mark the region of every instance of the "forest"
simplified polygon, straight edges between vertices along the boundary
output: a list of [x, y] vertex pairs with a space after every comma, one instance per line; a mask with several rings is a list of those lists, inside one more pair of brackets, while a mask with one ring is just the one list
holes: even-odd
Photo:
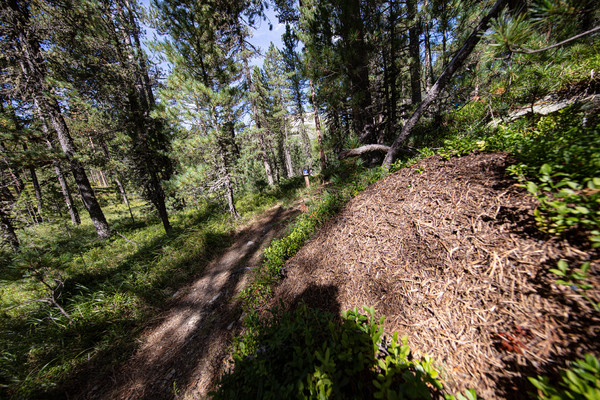
[[[282, 398], [475, 399], [479, 398], [600, 399], [600, 63], [600, 6], [591, 0], [0, 0], [0, 397], [10, 399], [109, 399]], [[257, 46], [255, 35], [281, 35], [280, 45]]]

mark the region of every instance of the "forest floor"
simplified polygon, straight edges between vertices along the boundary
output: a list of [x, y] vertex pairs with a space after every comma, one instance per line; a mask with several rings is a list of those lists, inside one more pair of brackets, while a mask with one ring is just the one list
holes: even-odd
[[[549, 271], [561, 258], [574, 266], [590, 260], [594, 288], [598, 286], [600, 252], [589, 247], [586, 241], [575, 233], [558, 240], [540, 233], [534, 218], [535, 200], [504, 171], [513, 161], [504, 153], [480, 153], [446, 160], [436, 155], [381, 179], [349, 202], [339, 214], [326, 223], [284, 268], [285, 278], [277, 285], [272, 305], [282, 302], [292, 307], [300, 302], [336, 313], [363, 305], [374, 306], [377, 316], [386, 315], [385, 330], [407, 335], [412, 352], [433, 356], [451, 391], [473, 387], [482, 398], [528, 398], [526, 391], [534, 389], [525, 377], [542, 373], [553, 374], [567, 362], [588, 352], [599, 353], [600, 318], [576, 289], [557, 285]], [[195, 282], [177, 293], [154, 324], [141, 336], [138, 352], [107, 379], [101, 377], [78, 391], [80, 399], [195, 399], [204, 396], [227, 365], [227, 348], [241, 327], [237, 295], [249, 278], [248, 272], [259, 263], [264, 246], [280, 234], [297, 209], [272, 208], [242, 230], [231, 247], [208, 267]], [[590, 292], [591, 298], [598, 298], [599, 292]]]
[[[538, 229], [534, 218], [535, 200], [504, 171], [513, 161], [504, 153], [480, 153], [447, 160], [434, 156], [388, 176], [372, 185], [354, 199], [319, 231], [285, 266], [286, 277], [276, 289], [273, 304], [282, 302], [293, 305], [300, 299], [309, 305], [336, 313], [364, 305], [373, 306], [377, 316], [386, 315], [385, 330], [407, 336], [412, 352], [433, 356], [451, 391], [473, 387], [482, 398], [528, 398], [527, 391], [535, 391], [525, 377], [542, 373], [555, 374], [558, 368], [588, 352], [600, 353], [600, 317], [575, 288], [557, 285], [548, 268], [556, 268], [557, 260], [564, 259], [573, 267], [590, 260], [593, 286], [598, 289], [600, 253], [590, 248], [586, 240], [575, 233], [561, 240], [545, 236]], [[597, 291], [589, 295], [599, 299]]]
[[296, 207], [284, 208], [276, 206], [257, 217], [237, 233], [233, 244], [222, 254], [210, 263], [194, 282], [175, 293], [169, 304], [165, 305], [163, 312], [154, 319], [138, 340], [138, 349], [131, 359], [113, 370], [111, 374], [94, 376], [88, 382], [77, 387], [68, 398], [87, 399], [165, 399], [174, 398], [197, 399], [206, 395], [215, 379], [224, 369], [223, 363], [232, 339], [241, 329], [240, 308], [236, 296], [245, 285], [250, 271], [260, 263], [263, 249], [275, 238], [281, 235], [292, 218], [299, 212]]

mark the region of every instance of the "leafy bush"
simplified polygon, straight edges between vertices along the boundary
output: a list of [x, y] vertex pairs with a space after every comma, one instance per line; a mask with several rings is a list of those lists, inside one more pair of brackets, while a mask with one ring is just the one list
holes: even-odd
[[[521, 163], [512, 167], [510, 171], [520, 179], [531, 194], [535, 196], [539, 202], [539, 206], [535, 213], [540, 228], [547, 233], [558, 235], [572, 228], [578, 228], [589, 232], [589, 238], [595, 247], [600, 246], [600, 124], [595, 124], [593, 120], [587, 121], [587, 117], [575, 107], [570, 107], [552, 116], [543, 118], [531, 129], [524, 132], [517, 147]], [[584, 120], [588, 126], [584, 126]]]
[[587, 354], [584, 359], [573, 362], [570, 368], [561, 372], [561, 381], [557, 384], [546, 376], [539, 376], [535, 378], [530, 377], [529, 379], [534, 386], [538, 389], [537, 398], [541, 400], [558, 400], [562, 399], [577, 400], [595, 400], [600, 399], [600, 363], [598, 359], [591, 354]]
[[[239, 342], [234, 352], [235, 368], [221, 377], [217, 391], [212, 394], [214, 399], [247, 399], [251, 398], [272, 399], [290, 398], [307, 399], [363, 399], [367, 398], [388, 399], [428, 399], [441, 397], [443, 386], [438, 373], [428, 356], [417, 359], [411, 356], [406, 336], [398, 340], [398, 334], [394, 333], [391, 338], [384, 338], [383, 318], [376, 319], [372, 308], [364, 307], [366, 314], [362, 314], [356, 309], [343, 313], [341, 319], [329, 313], [299, 305], [295, 312], [286, 313], [274, 311], [272, 316], [259, 321], [259, 329], [252, 335]], [[474, 399], [472, 390], [465, 397]]]

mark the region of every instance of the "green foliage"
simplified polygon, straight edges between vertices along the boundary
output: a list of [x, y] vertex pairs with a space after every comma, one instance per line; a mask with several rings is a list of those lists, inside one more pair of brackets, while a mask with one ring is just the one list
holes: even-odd
[[591, 126], [585, 128], [582, 122], [588, 117], [574, 108], [569, 108], [560, 112], [555, 116], [544, 117], [534, 126], [526, 130], [522, 130], [516, 146], [521, 163], [509, 169], [513, 174], [517, 175], [529, 192], [539, 200], [539, 206], [535, 213], [536, 220], [543, 231], [557, 236], [568, 230], [578, 228], [588, 232], [588, 236], [594, 247], [600, 246], [600, 125], [591, 120]]
[[529, 379], [534, 386], [538, 389], [537, 398], [541, 400], [596, 400], [600, 399], [600, 363], [596, 357], [591, 354], [586, 354], [584, 359], [573, 362], [570, 368], [565, 370], [561, 371], [561, 381], [557, 383], [546, 376], [539, 376], [535, 378], [530, 377]]
[[584, 297], [590, 304], [596, 312], [600, 312], [600, 302], [596, 302], [587, 295], [586, 291], [593, 288], [593, 285], [589, 284], [589, 278], [588, 274], [590, 267], [590, 262], [585, 262], [577, 269], [571, 270], [565, 260], [559, 260], [555, 269], [548, 270], [561, 278], [556, 280], [557, 284], [570, 287], [581, 292]]
[[116, 235], [103, 242], [96, 241], [93, 227], [89, 218], [84, 218], [81, 227], [72, 228], [69, 237], [57, 225], [46, 223], [20, 233], [24, 250], [17, 256], [2, 255], [4, 263], [0, 267], [0, 398], [46, 398], [76, 371], [83, 367], [103, 369], [124, 359], [132, 353], [140, 327], [178, 288], [200, 272], [211, 258], [230, 243], [233, 222], [209, 206], [199, 212], [182, 212], [172, 215], [174, 232], [168, 236], [156, 220], [145, 221], [140, 214], [143, 204], [135, 203], [134, 210], [138, 223], [132, 225], [123, 207], [108, 206], [104, 209], [112, 223], [130, 242]]
[[590, 240], [595, 248], [600, 246], [600, 187], [600, 177], [586, 178], [582, 182], [578, 182], [572, 175], [553, 171], [549, 164], [544, 164], [540, 169], [538, 177], [538, 183], [531, 181], [526, 181], [526, 188], [540, 203], [534, 213], [536, 220], [542, 231], [552, 234], [558, 235], [571, 228], [578, 227], [588, 230], [590, 234]]
[[441, 397], [443, 385], [438, 373], [429, 357], [416, 358], [411, 355], [406, 336], [399, 340], [397, 332], [390, 339], [384, 336], [383, 317], [376, 319], [372, 308], [364, 307], [366, 314], [361, 313], [356, 309], [342, 313], [341, 319], [329, 313], [300, 305], [295, 311], [286, 313], [275, 310], [270, 317], [258, 320], [253, 335], [238, 343], [233, 355], [236, 362], [234, 370], [221, 377], [217, 391], [213, 395], [215, 399], [247, 399], [252, 398], [273, 399], [288, 398], [311, 399], [327, 399], [332, 398], [355, 399], [373, 398], [380, 399], [428, 399]]

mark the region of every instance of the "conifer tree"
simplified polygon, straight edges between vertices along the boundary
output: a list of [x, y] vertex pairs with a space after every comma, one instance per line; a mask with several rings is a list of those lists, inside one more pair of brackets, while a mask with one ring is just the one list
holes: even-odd
[[184, 0], [157, 3], [162, 15], [162, 21], [172, 39], [159, 44], [174, 67], [167, 81], [167, 89], [161, 93], [170, 102], [170, 109], [185, 113], [182, 122], [190, 126], [190, 134], [202, 136], [198, 140], [209, 146], [203, 157], [212, 169], [210, 175], [214, 177], [210, 189], [223, 189], [231, 215], [238, 218], [234, 197], [233, 176], [235, 160], [234, 156], [236, 147], [235, 125], [240, 112], [241, 93], [235, 85], [241, 78], [238, 29], [236, 16], [223, 11], [232, 7], [237, 10], [237, 4], [217, 3], [212, 7]]
[[[1, 0], [0, 5], [0, 11], [3, 22], [2, 26], [3, 46], [4, 54], [12, 56], [9, 60], [7, 66], [18, 73], [28, 84], [21, 89], [21, 94], [26, 97], [34, 104], [39, 118], [51, 126], [59, 141], [61, 148], [73, 174], [83, 201], [95, 227], [99, 238], [105, 238], [110, 236], [110, 229], [94, 193], [83, 165], [76, 157], [76, 147], [56, 97], [49, 88], [47, 81], [48, 72], [45, 58], [46, 54], [40, 45], [39, 31], [35, 26], [35, 22], [33, 14], [35, 4], [18, 0]], [[17, 63], [11, 66], [11, 62]]]

